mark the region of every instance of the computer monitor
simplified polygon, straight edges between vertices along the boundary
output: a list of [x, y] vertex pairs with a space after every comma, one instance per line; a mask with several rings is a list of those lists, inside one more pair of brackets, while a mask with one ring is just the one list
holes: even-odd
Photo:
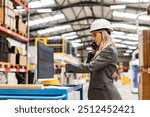
[[44, 44], [40, 42], [38, 42], [37, 49], [37, 81], [41, 81], [53, 79], [54, 77], [54, 53], [53, 48], [50, 47], [45, 45], [46, 44]]

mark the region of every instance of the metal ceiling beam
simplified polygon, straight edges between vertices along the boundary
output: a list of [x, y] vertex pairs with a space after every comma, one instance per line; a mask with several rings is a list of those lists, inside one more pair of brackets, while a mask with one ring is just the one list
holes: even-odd
[[[60, 6], [62, 5], [58, 6], [52, 6], [48, 7], [36, 8], [30, 8], [33, 9], [41, 9], [50, 8], [53, 10], [51, 11], [61, 10], [72, 7], [76, 7], [91, 6], [101, 6], [110, 7], [110, 5], [140, 5], [138, 4], [142, 5], [140, 4], [146, 4], [150, 2], [146, 2], [134, 3], [129, 2], [115, 3], [106, 3], [102, 2], [104, 3], [98, 2], [97, 2], [86, 0], [88, 1], [83, 1], [75, 3], [70, 4], [68, 5]], [[133, 7], [127, 6], [128, 10], [129, 9], [137, 10], [138, 7]], [[140, 8], [140, 10], [146, 10], [144, 8]]]
[[[65, 9], [74, 7], [78, 7], [91, 6], [99, 6], [110, 7], [110, 5], [136, 5], [141, 4], [139, 5], [149, 3], [147, 2], [133, 3], [128, 2], [118, 3], [106, 3], [90, 1], [89, 0], [87, 1], [83, 1], [75, 3], [74, 3], [67, 5], [61, 6], [63, 5], [55, 6], [46, 7], [38, 8], [31, 8], [31, 11], [33, 9], [34, 10], [39, 9], [43, 9], [48, 8], [52, 9], [52, 11], [64, 10]], [[126, 9], [136, 10], [140, 10], [139, 9], [138, 7], [135, 7], [127, 6]], [[35, 16], [40, 14], [36, 12], [37, 13], [30, 14], [30, 17]], [[142, 11], [143, 11], [147, 10], [144, 8], [140, 8], [141, 12]], [[25, 16], [24, 16], [22, 17], [27, 17]]]
[[33, 31], [35, 31], [47, 28], [59, 25], [59, 26], [62, 25], [68, 24], [81, 21], [83, 20], [94, 19], [100, 18], [101, 17], [87, 16], [89, 17], [85, 17], [73, 20], [68, 21], [55, 24], [51, 25], [46, 25], [48, 24], [42, 25], [39, 27], [34, 28], [30, 29], [31, 33]]
[[[46, 25], [48, 24], [42, 25], [38, 26], [40, 27], [31, 28], [30, 30], [31, 32], [34, 31], [41, 30], [55, 26], [60, 25], [58, 26], [67, 24], [76, 25], [74, 24], [70, 24], [73, 23], [78, 22], [84, 20], [94, 19], [92, 20], [102, 18], [102, 17], [88, 16], [89, 17], [85, 17], [81, 18], [68, 21], [55, 24], [51, 25]], [[110, 19], [106, 19], [109, 20], [111, 22], [115, 22], [119, 23], [120, 22], [124, 22], [124, 23], [127, 21], [118, 20]], [[84, 25], [85, 25], [85, 24], [84, 23]], [[87, 23], [87, 25], [88, 25], [88, 24]]]
[[[89, 30], [89, 27], [85, 28], [83, 28], [81, 29], [75, 30], [75, 32], [81, 32], [79, 31]], [[52, 36], [59, 36], [65, 33], [57, 33], [57, 35], [49, 35]], [[68, 31], [70, 32], [64, 32], [66, 33], [70, 33], [74, 31]], [[32, 36], [30, 39], [31, 41], [33, 37], [34, 38], [36, 38]]]

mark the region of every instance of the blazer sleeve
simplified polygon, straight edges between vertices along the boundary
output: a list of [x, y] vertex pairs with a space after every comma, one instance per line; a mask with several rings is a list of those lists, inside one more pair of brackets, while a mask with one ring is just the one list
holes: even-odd
[[66, 72], [69, 73], [90, 73], [91, 72], [89, 68], [89, 64], [66, 64]]
[[118, 59], [115, 57], [114, 58], [115, 53], [113, 49], [114, 48], [108, 47], [104, 49], [94, 60], [90, 61], [90, 63], [84, 64], [72, 65], [74, 64], [66, 64], [66, 72], [71, 73], [89, 73], [93, 71], [95, 71], [101, 69], [106, 66], [110, 64], [114, 59]]
[[93, 60], [89, 63], [89, 67], [90, 71], [94, 71], [100, 69], [101, 69], [106, 66], [110, 64], [114, 61], [116, 61], [113, 59], [117, 59], [117, 54], [115, 54], [115, 52], [113, 48], [112, 47], [108, 47], [106, 48]]

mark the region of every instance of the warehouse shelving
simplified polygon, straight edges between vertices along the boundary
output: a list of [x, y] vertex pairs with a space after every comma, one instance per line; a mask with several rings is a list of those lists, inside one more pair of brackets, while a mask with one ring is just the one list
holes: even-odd
[[15, 73], [23, 72], [28, 73], [28, 69], [24, 69], [16, 68], [0, 68], [0, 71], [3, 72], [7, 73], [8, 72], [17, 72]]
[[8, 37], [11, 37], [19, 40], [20, 41], [24, 41], [28, 42], [29, 40], [30, 39], [17, 33], [13, 31], [2, 26], [0, 26], [0, 32], [4, 35]]
[[[1, 23], [0, 26], [0, 35], [5, 36], [3, 37], [8, 37], [13, 38], [13, 39], [26, 44], [27, 49], [28, 49], [29, 35], [29, 27], [27, 27], [27, 35], [28, 33], [27, 37], [23, 35], [19, 34], [14, 30], [12, 30], [8, 28], [0, 22]], [[16, 73], [21, 72], [28, 73], [28, 68], [23, 66], [19, 67], [21, 66], [17, 67], [11, 67], [11, 65], [11, 64], [7, 66], [7, 64], [10, 64], [6, 62], [0, 62], [1, 64], [0, 71], [6, 73], [10, 72], [14, 72]], [[30, 12], [29, 8], [25, 5], [19, 0], [15, 0], [11, 1], [16, 5], [14, 6], [22, 6], [25, 11], [26, 11], [28, 15], [27, 14], [28, 18], [28, 22], [29, 20], [29, 12]], [[12, 65], [12, 66], [16, 66], [14, 65]], [[5, 66], [6, 63], [6, 68]], [[26, 78], [28, 81], [27, 77]]]
[[27, 12], [30, 12], [29, 8], [22, 3], [22, 2], [18, 0], [14, 0], [14, 2], [18, 4], [18, 5], [23, 7]]

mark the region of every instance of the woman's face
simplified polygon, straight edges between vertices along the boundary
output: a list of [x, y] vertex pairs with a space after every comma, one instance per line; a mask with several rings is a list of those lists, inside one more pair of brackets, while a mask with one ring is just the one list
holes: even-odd
[[96, 41], [97, 46], [98, 45], [102, 42], [102, 33], [98, 31], [94, 32], [92, 32], [92, 39], [95, 43]]

